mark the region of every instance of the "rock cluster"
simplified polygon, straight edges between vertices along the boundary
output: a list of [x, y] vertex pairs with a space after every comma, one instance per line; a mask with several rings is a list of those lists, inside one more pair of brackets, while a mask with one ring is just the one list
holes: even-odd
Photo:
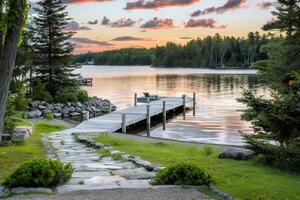
[[56, 118], [75, 118], [88, 115], [92, 118], [93, 117], [98, 116], [102, 114], [108, 113], [112, 111], [116, 110], [116, 106], [112, 104], [109, 100], [96, 97], [92, 97], [89, 102], [81, 103], [82, 102], [68, 103], [49, 103], [42, 101], [34, 101], [29, 104], [29, 110], [30, 111], [26, 112], [27, 118], [31, 119], [36, 118], [45, 117], [49, 114], [47, 113], [52, 113], [53, 117]]
[[218, 157], [218, 158], [222, 159], [226, 159], [243, 160], [249, 160], [253, 155], [253, 151], [251, 150], [239, 148], [231, 148], [223, 151]]

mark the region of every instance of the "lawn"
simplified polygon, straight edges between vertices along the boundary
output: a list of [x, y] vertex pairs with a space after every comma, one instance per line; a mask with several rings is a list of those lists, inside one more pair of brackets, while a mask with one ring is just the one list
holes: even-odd
[[[36, 158], [45, 158], [46, 154], [43, 143], [42, 144], [41, 138], [43, 134], [47, 134], [64, 129], [64, 126], [58, 125], [50, 125], [46, 123], [39, 123], [35, 124], [33, 130], [33, 134], [22, 144], [16, 144], [5, 146], [0, 146], [0, 183], [3, 179], [3, 178], [13, 171], [15, 168], [23, 162], [29, 160]], [[15, 123], [18, 125], [30, 125], [30, 123], [23, 121], [19, 121]]]
[[95, 139], [102, 143], [109, 144], [115, 149], [134, 155], [139, 156], [144, 159], [152, 162], [166, 166], [178, 162], [190, 162], [198, 164], [207, 170], [214, 177], [214, 186], [230, 195], [236, 199], [251, 200], [296, 200], [300, 199], [300, 175], [286, 172], [276, 169], [255, 164], [253, 161], [238, 161], [225, 159], [223, 160], [217, 158], [218, 154], [220, 150], [216, 148], [206, 146], [202, 147], [191, 145], [181, 145], [177, 143], [151, 142], [144, 142], [128, 139], [119, 138], [105, 135], [101, 135]]

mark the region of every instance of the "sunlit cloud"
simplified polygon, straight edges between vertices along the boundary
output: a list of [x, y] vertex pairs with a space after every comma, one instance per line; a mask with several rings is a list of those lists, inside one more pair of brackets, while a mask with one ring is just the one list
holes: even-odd
[[74, 43], [79, 44], [92, 44], [100, 46], [113, 46], [115, 45], [106, 41], [101, 41], [93, 40], [88, 38], [80, 37], [73, 37], [72, 40]]
[[221, 14], [225, 12], [229, 12], [233, 10], [246, 7], [246, 0], [228, 0], [223, 6], [217, 7], [210, 7], [203, 10], [198, 10], [192, 13], [191, 16], [193, 17], [197, 17], [201, 15], [205, 15], [207, 14], [214, 13]]
[[274, 2], [264, 1], [260, 2], [259, 1], [256, 5], [258, 8], [267, 10], [268, 9], [272, 8], [275, 4]]
[[116, 38], [115, 38], [111, 41], [148, 41], [148, 39], [135, 37], [129, 36], [121, 36]]
[[168, 7], [181, 6], [187, 6], [195, 3], [201, 1], [199, 0], [146, 0], [148, 1], [142, 0], [138, 0], [134, 2], [128, 2], [126, 5], [125, 9], [129, 10], [138, 9], [156, 9]]
[[153, 19], [148, 21], [141, 25], [141, 28], [146, 29], [168, 29], [173, 28], [175, 27], [173, 21], [174, 20], [169, 18], [165, 19], [159, 19], [156, 17], [157, 18], [153, 18]]
[[195, 28], [199, 27], [206, 28], [220, 28], [218, 29], [226, 28], [226, 25], [216, 25], [216, 21], [214, 19], [210, 18], [208, 19], [190, 19], [185, 25], [186, 28]]
[[129, 18], [121, 18], [115, 21], [111, 22], [110, 19], [109, 20], [106, 16], [104, 17], [103, 18], [101, 24], [104, 25], [106, 25], [114, 28], [131, 27], [137, 23], [137, 21], [135, 21]]

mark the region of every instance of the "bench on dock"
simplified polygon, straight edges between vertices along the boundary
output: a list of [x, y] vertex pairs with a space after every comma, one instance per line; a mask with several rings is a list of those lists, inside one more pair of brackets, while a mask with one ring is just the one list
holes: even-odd
[[76, 80], [79, 82], [80, 87], [81, 86], [92, 86], [93, 84], [93, 78], [83, 78], [80, 74]]

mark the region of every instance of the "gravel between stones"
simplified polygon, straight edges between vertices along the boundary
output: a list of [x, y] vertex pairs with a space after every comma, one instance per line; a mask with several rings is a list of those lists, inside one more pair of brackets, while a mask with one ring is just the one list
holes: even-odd
[[68, 200], [142, 200], [140, 199], [147, 200], [183, 200], [181, 199], [188, 200], [208, 200], [209, 198], [205, 195], [199, 192], [195, 188], [189, 189], [180, 188], [176, 187], [177, 188], [169, 188], [147, 189], [118, 189], [102, 190], [82, 191], [78, 191], [70, 193], [61, 194], [53, 195], [21, 195], [13, 197], [8, 198], [8, 200]]

